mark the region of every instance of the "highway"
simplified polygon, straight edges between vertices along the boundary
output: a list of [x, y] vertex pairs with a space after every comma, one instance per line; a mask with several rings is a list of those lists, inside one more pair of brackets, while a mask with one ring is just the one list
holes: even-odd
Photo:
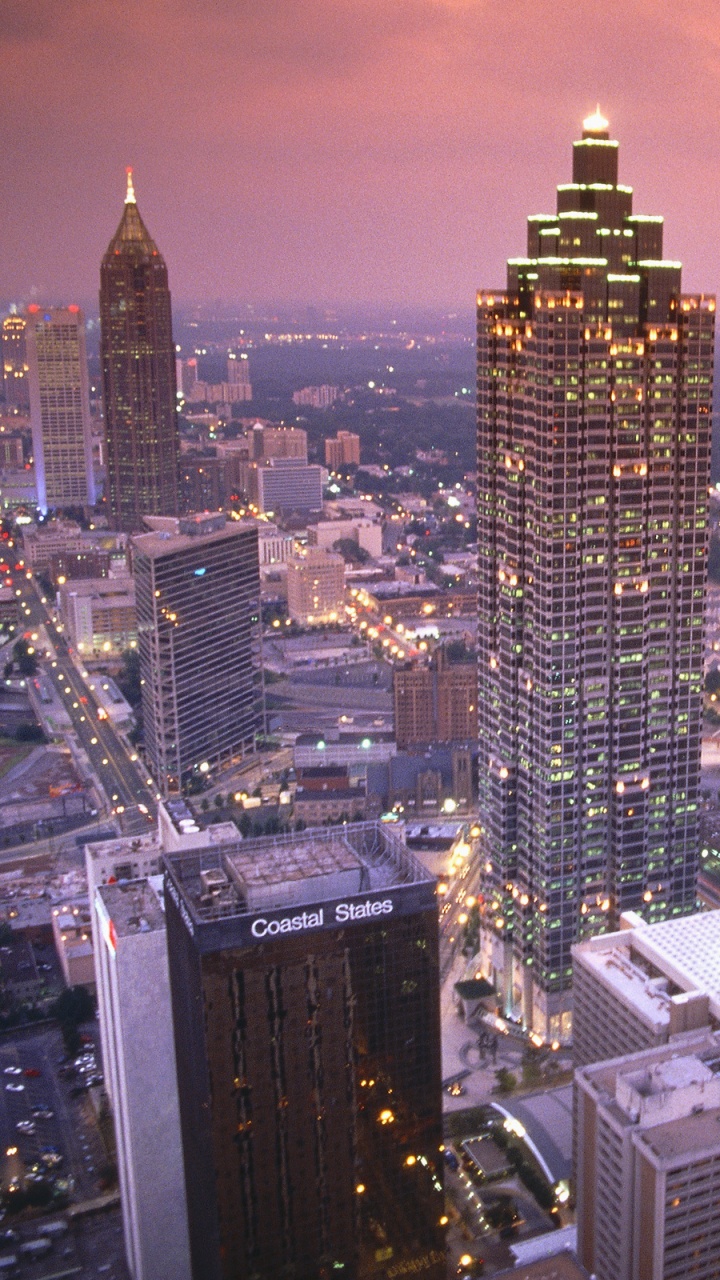
[[156, 819], [157, 811], [157, 791], [148, 774], [141, 774], [142, 767], [134, 753], [129, 753], [108, 719], [100, 718], [98, 706], [70, 657], [67, 644], [52, 617], [48, 604], [44, 603], [34, 582], [23, 570], [12, 573], [13, 584], [20, 608], [20, 633], [28, 639], [44, 626], [52, 647], [50, 658], [41, 659], [41, 671], [53, 682], [55, 692], [71, 720], [72, 731], [88, 758], [92, 772], [99, 781], [107, 798], [109, 808], [117, 812], [139, 805], [146, 807], [148, 824]]

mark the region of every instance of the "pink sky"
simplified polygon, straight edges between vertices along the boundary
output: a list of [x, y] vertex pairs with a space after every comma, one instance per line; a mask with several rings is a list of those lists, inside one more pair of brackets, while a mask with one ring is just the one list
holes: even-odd
[[139, 207], [169, 266], [171, 287], [177, 300], [222, 298], [397, 302], [471, 307], [475, 288], [503, 283], [505, 257], [524, 252], [526, 214], [554, 209], [554, 186], [570, 177], [571, 147], [583, 117], [599, 101], [620, 144], [621, 180], [635, 187], [637, 211], [666, 215], [665, 255], [683, 260], [685, 288], [715, 291], [720, 276], [720, 11], [700, 0], [623, 0], [160, 0], [2, 0], [0, 7], [0, 142], [2, 162], [3, 233], [0, 239], [0, 297], [91, 298], [96, 294], [99, 259], [121, 215], [125, 164], [134, 164]]

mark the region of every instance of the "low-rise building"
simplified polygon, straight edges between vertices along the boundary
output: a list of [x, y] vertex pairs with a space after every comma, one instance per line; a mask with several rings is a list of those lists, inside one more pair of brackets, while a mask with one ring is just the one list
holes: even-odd
[[74, 579], [59, 587], [58, 597], [60, 614], [71, 644], [82, 656], [89, 657], [105, 655], [116, 656], [137, 643], [137, 625], [135, 609], [135, 593], [133, 579], [129, 575], [124, 577], [85, 579]]
[[348, 539], [355, 542], [373, 558], [382, 556], [382, 524], [369, 519], [353, 518], [354, 519], [323, 520], [308, 526], [308, 545], [331, 550], [337, 541]]
[[667, 1043], [681, 1033], [709, 1026], [720, 1027], [720, 909], [649, 924], [634, 912], [622, 913], [620, 931], [588, 938], [573, 947], [573, 1054], [577, 1067]]
[[67, 986], [84, 985], [93, 990], [95, 989], [95, 973], [91, 918], [89, 906], [85, 899], [62, 904], [53, 910], [52, 917], [53, 941]]

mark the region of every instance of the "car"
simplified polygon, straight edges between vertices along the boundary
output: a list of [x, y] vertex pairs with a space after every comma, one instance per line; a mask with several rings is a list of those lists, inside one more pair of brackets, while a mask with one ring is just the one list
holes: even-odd
[[5, 1085], [6, 1091], [15, 1093], [24, 1092], [25, 1088], [24, 1084], [19, 1083], [15, 1082], [10, 1082]]
[[63, 1156], [57, 1152], [46, 1152], [41, 1154], [40, 1159], [47, 1169], [59, 1167], [63, 1161]]
[[447, 1086], [446, 1092], [451, 1096], [456, 1097], [464, 1095], [466, 1092], [465, 1088], [458, 1080]]
[[33, 1067], [25, 1068], [24, 1073], [25, 1077], [30, 1078], [39, 1078], [43, 1075], [40, 1069]]
[[4, 1068], [4, 1074], [10, 1076], [17, 1076], [22, 1075], [22, 1069], [17, 1066], [8, 1066]]
[[32, 1113], [33, 1118], [38, 1119], [46, 1120], [54, 1118], [54, 1112], [50, 1107], [43, 1105], [38, 1105], [32, 1109], [31, 1115]]
[[32, 1120], [21, 1120], [16, 1123], [16, 1128], [20, 1133], [31, 1134], [35, 1132], [36, 1127]]

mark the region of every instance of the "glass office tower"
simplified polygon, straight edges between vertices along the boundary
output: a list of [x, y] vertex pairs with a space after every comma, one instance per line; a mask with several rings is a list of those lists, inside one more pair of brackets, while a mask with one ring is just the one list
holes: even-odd
[[440, 1058], [438, 934], [435, 880], [382, 824], [366, 823], [238, 843], [236, 850], [191, 852], [166, 858], [167, 926], [193, 1280], [358, 1280], [404, 1275], [440, 1280], [445, 1277]]
[[654, 921], [694, 908], [698, 832], [704, 603], [715, 302], [710, 296], [681, 294], [681, 264], [662, 259], [663, 218], [632, 213], [632, 189], [618, 182], [618, 147], [599, 111], [584, 122], [582, 139], [574, 144], [573, 181], [557, 188], [557, 212], [529, 218], [527, 256], [509, 261], [507, 289], [478, 294], [478, 453], [480, 798], [486, 884], [483, 931], [486, 964], [502, 988], [505, 1005], [550, 1040], [570, 1033], [571, 943], [616, 925], [621, 911], [635, 907]]

